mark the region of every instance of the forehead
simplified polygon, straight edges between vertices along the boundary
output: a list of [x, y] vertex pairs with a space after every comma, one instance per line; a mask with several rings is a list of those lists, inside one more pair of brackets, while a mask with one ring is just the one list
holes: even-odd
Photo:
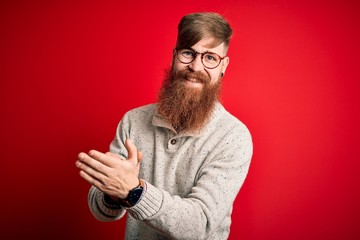
[[226, 53], [226, 48], [224, 42], [220, 43], [214, 38], [212, 37], [208, 37], [201, 39], [201, 40], [192, 46], [190, 47], [193, 49], [198, 52], [203, 52], [208, 51], [216, 53], [220, 55], [224, 55], [222, 54]]

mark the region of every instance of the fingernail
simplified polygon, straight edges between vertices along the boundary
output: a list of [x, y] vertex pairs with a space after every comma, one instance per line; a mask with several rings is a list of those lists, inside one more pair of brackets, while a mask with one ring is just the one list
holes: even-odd
[[86, 154], [82, 152], [79, 154], [79, 159], [82, 160], [86, 157]]

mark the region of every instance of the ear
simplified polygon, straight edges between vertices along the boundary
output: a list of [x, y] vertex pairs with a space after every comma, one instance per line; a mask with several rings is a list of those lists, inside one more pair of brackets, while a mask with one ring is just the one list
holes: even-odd
[[230, 62], [230, 58], [229, 57], [225, 57], [223, 60], [221, 71], [224, 75], [225, 74], [227, 66], [228, 66]]

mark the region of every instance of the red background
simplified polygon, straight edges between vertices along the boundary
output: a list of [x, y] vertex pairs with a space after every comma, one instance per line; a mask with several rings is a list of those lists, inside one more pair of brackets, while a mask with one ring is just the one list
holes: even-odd
[[123, 239], [124, 220], [113, 223], [102, 223], [95, 220], [88, 211], [86, 199], [89, 186], [79, 176], [74, 164], [78, 152], [93, 149], [106, 151], [113, 137], [117, 123], [125, 111], [143, 104], [154, 102], [166, 68], [170, 65], [172, 49], [175, 43], [177, 23], [182, 15], [198, 11], [216, 11], [225, 15], [233, 26], [234, 33], [229, 52], [230, 64], [224, 80], [223, 103], [227, 109], [244, 122], [252, 132], [254, 144], [254, 156], [248, 177], [235, 203], [230, 239], [360, 239], [359, 137], [360, 133], [359, 121], [360, 75], [359, 71], [360, 41], [360, 6], [354, 1], [233, 1], [188, 1], [174, 2], [168, 1], [120, 1], [113, 2], [75, 1], [2, 1], [0, 7], [0, 61], [1, 116], [0, 121], [1, 179], [1, 239]]

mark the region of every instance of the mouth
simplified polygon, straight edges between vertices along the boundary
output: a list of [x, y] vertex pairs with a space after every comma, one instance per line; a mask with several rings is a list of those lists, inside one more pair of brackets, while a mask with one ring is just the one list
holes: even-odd
[[176, 72], [175, 80], [176, 78], [184, 84], [188, 85], [190, 87], [199, 87], [201, 88], [205, 86], [210, 81], [209, 77], [204, 74], [206, 73], [194, 72], [183, 70], [178, 71], [180, 72]]
[[192, 83], [197, 83], [202, 84], [202, 81], [196, 78], [192, 78], [188, 77], [190, 78], [185, 78], [186, 80]]

